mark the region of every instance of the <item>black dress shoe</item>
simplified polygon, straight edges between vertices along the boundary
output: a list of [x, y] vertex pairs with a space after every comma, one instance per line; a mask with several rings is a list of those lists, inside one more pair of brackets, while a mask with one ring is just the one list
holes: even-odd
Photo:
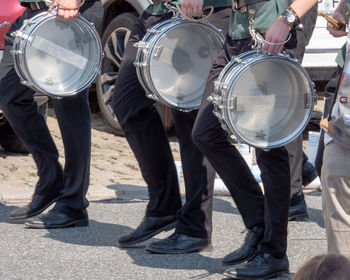
[[146, 246], [146, 250], [152, 253], [171, 254], [179, 254], [197, 252], [205, 250], [209, 250], [212, 249], [211, 242], [208, 238], [203, 238], [193, 237], [186, 235], [178, 233], [174, 233], [167, 238], [157, 242], [154, 242]]
[[262, 227], [256, 226], [251, 229], [248, 229], [248, 231], [244, 240], [244, 242], [240, 248], [232, 252], [226, 256], [225, 256], [223, 260], [222, 259], [223, 264], [230, 265], [237, 264], [245, 261], [250, 259], [251, 258], [255, 255], [257, 251], [257, 247], [258, 243], [262, 240], [264, 234], [264, 230]]
[[248, 262], [236, 265], [231, 268], [227, 269], [224, 273], [224, 275], [230, 278], [237, 279], [260, 279], [258, 280], [267, 279], [283, 276], [289, 273], [289, 264], [287, 256], [285, 256], [282, 258], [276, 258], [268, 254], [264, 253], [260, 253]]
[[304, 187], [310, 184], [313, 180], [317, 178], [318, 176], [317, 172], [315, 168], [310, 162], [306, 161], [307, 162], [303, 162], [302, 167], [302, 184]]
[[149, 239], [163, 231], [168, 231], [175, 228], [176, 224], [176, 216], [152, 217], [144, 217], [141, 223], [135, 230], [130, 233], [119, 238], [117, 242], [117, 246], [126, 248], [133, 247], [137, 245], [141, 242], [145, 241]]
[[290, 204], [288, 216], [288, 220], [291, 221], [307, 221], [308, 219], [307, 206], [305, 200], [304, 195], [302, 194], [299, 199], [295, 199], [292, 197]]
[[39, 215], [39, 216], [29, 219], [25, 222], [25, 225], [30, 228], [39, 229], [51, 229], [55, 228], [76, 227], [84, 227], [89, 225], [89, 222], [87, 214], [81, 215], [83, 216], [78, 219], [74, 218], [66, 215], [66, 214], [53, 210], [52, 210], [48, 212], [49, 213]]
[[16, 209], [11, 212], [10, 215], [9, 219], [12, 220], [23, 219], [38, 215], [46, 209], [52, 204], [59, 198], [59, 194], [55, 194], [53, 195], [46, 195], [48, 196], [40, 195], [33, 195], [32, 200], [30, 203], [22, 207]]

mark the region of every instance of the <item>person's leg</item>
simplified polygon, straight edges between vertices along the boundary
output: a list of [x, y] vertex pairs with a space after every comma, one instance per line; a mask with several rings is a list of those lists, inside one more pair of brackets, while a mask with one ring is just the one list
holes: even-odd
[[[302, 135], [286, 146], [289, 154], [289, 159], [291, 179], [291, 193], [289, 215], [289, 220], [307, 220], [308, 217], [306, 204], [302, 188], [307, 183], [314, 179], [317, 175], [312, 165], [304, 161], [306, 155], [303, 153], [302, 136]], [[317, 4], [302, 18], [303, 29], [296, 29], [296, 44], [295, 48], [286, 50], [288, 53], [302, 62], [306, 47], [312, 35], [315, 25], [317, 17]], [[306, 174], [307, 172], [311, 172], [311, 174]]]
[[287, 245], [287, 235], [288, 213], [290, 194], [290, 173], [288, 151], [284, 147], [267, 150], [256, 149], [257, 162], [261, 171], [261, 177], [264, 185], [265, 209], [264, 221], [265, 229], [263, 240], [259, 244], [257, 254], [246, 263], [242, 263], [226, 270], [223, 274], [229, 277], [237, 279], [267, 279], [283, 275], [289, 271], [289, 263], [286, 255]]
[[301, 135], [286, 146], [287, 152], [288, 150], [290, 169], [291, 183], [290, 205], [288, 218], [291, 222], [291, 220], [299, 220], [297, 221], [307, 220], [308, 218], [307, 208], [302, 188], [302, 170], [303, 156], [302, 135]]
[[[88, 89], [87, 89], [73, 96], [51, 100], [55, 110], [56, 116], [60, 129], [65, 151], [64, 184], [60, 197], [57, 201], [53, 209], [47, 213], [26, 222], [27, 226], [35, 228], [53, 228], [73, 226], [88, 226], [88, 217], [86, 209], [88, 206], [88, 202], [86, 196], [89, 184], [90, 166], [91, 138], [91, 120], [89, 103], [88, 98]], [[86, 18], [94, 23], [95, 27], [99, 28], [103, 14], [103, 7], [99, 0], [94, 2], [88, 2], [80, 9], [80, 13]]]
[[[198, 110], [188, 112], [172, 109], [172, 114], [175, 127], [180, 146], [181, 158], [185, 184], [186, 194], [186, 202], [177, 214], [177, 225], [174, 234], [167, 238], [158, 242], [155, 242], [146, 247], [147, 250], [156, 253], [186, 253], [201, 250], [208, 247], [211, 242], [212, 224], [212, 200], [215, 171], [193, 142], [192, 137], [192, 130]], [[228, 30], [228, 26], [231, 7], [214, 9], [213, 15], [209, 18], [209, 22], [226, 33]]]
[[350, 150], [342, 147], [332, 141], [325, 146], [322, 170], [321, 175], [322, 187], [322, 207], [326, 230], [328, 251], [330, 253], [340, 253], [350, 258], [350, 178], [349, 174], [350, 166]]
[[191, 136], [193, 125], [197, 114], [197, 110], [188, 113], [173, 109], [172, 111], [173, 119], [179, 141], [186, 193], [186, 201], [182, 208], [177, 213], [177, 223], [175, 233], [166, 239], [152, 243], [145, 250], [155, 253], [186, 253], [198, 251], [205, 249], [211, 244], [212, 222], [212, 205], [213, 187], [215, 172], [207, 160], [193, 143]]
[[[213, 114], [213, 105], [206, 99], [214, 91], [214, 82], [231, 57], [247, 50], [250, 48], [250, 40], [231, 41], [229, 38], [224, 50], [217, 58], [211, 70], [206, 87], [204, 97], [193, 130], [193, 138], [195, 143], [202, 152], [208, 159], [220, 176], [229, 190], [241, 214], [246, 227], [249, 231], [245, 244], [240, 249], [233, 253], [232, 262], [240, 263], [254, 256], [256, 252], [256, 247], [262, 237], [262, 231], [255, 231], [254, 229], [264, 227], [264, 221], [267, 217], [267, 230], [265, 230], [265, 243], [274, 247], [274, 234], [271, 240], [270, 234], [284, 233], [283, 229], [286, 229], [289, 202], [286, 206], [277, 205], [283, 210], [287, 210], [281, 213], [281, 217], [267, 216], [264, 210], [264, 204], [267, 205], [269, 214], [274, 204], [271, 200], [271, 190], [267, 199], [268, 203], [264, 203], [264, 197], [260, 188], [243, 158], [235, 147], [229, 140], [228, 136], [221, 126], [218, 120]], [[283, 191], [281, 197], [285, 198], [289, 201], [290, 189], [288, 155], [285, 149], [281, 148], [260, 157], [268, 161], [259, 166], [263, 168], [262, 176], [269, 189], [280, 187], [278, 183], [284, 183], [283, 189], [288, 188], [287, 192]], [[279, 259], [268, 253], [269, 259], [263, 262], [255, 261], [251, 263], [251, 267], [247, 268], [243, 267], [239, 273], [247, 273], [253, 276], [265, 276], [258, 274], [262, 272], [270, 274], [288, 270], [288, 259], [284, 256]], [[281, 225], [282, 229], [278, 228], [275, 223], [276, 220], [282, 221], [285, 213], [286, 219]], [[286, 240], [286, 236], [281, 236], [277, 242], [282, 244]], [[226, 273], [230, 277], [238, 271], [230, 270]], [[269, 178], [272, 174], [278, 176], [275, 178]], [[272, 169], [266, 171], [265, 166]], [[275, 166], [281, 163], [279, 167]], [[280, 176], [277, 172], [281, 172]]]
[[143, 38], [147, 28], [161, 21], [163, 18], [149, 15], [145, 13], [142, 17], [138, 19], [134, 26], [123, 55], [123, 61], [119, 70], [117, 79], [115, 84], [112, 102], [113, 109], [124, 132], [127, 140], [137, 159], [144, 179], [148, 187], [150, 198], [147, 206], [145, 218], [141, 225], [136, 230], [129, 234], [120, 238], [118, 242], [119, 246], [130, 246], [150, 238], [164, 229], [163, 228], [169, 229], [175, 226], [176, 217], [176, 213], [181, 207], [181, 200], [179, 191], [177, 173], [167, 136], [158, 112], [153, 105], [155, 101], [146, 97], [145, 92], [138, 80], [134, 63], [136, 57], [137, 49], [134, 44]]
[[248, 166], [243, 158], [235, 147], [230, 141], [227, 134], [223, 129], [219, 121], [213, 113], [213, 105], [208, 99], [209, 95], [214, 91], [214, 82], [218, 77], [220, 73], [229, 61], [231, 57], [249, 49], [250, 40], [237, 41], [233, 42], [228, 38], [227, 45], [217, 58], [210, 72], [201, 106], [195, 122], [192, 134], [193, 140], [200, 150], [208, 159], [220, 176], [229, 190], [236, 204], [245, 225], [248, 230], [247, 237], [242, 247], [232, 253], [224, 258], [224, 263], [231, 264], [244, 261], [254, 255], [258, 241], [262, 238], [264, 218], [264, 198], [259, 185], [254, 178]]
[[10, 213], [10, 219], [21, 219], [30, 217], [39, 214], [57, 199], [63, 186], [63, 178], [62, 169], [58, 161], [58, 152], [45, 121], [33, 97], [33, 91], [20, 83], [20, 79], [15, 71], [13, 63], [13, 58], [10, 53], [13, 43], [13, 37], [9, 34], [22, 26], [24, 20], [34, 15], [35, 13], [27, 9], [21, 17], [16, 20], [5, 37], [5, 47], [2, 60], [0, 66], [0, 107], [3, 111], [15, 132], [19, 136], [30, 152], [32, 154], [38, 170], [39, 181], [37, 182], [32, 200], [28, 205], [19, 208]]

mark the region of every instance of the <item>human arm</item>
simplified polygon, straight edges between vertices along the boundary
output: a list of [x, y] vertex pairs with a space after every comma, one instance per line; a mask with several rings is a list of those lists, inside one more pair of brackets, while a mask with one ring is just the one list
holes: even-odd
[[[262, 49], [270, 53], [275, 53], [283, 51], [284, 44], [279, 44], [286, 40], [290, 31], [292, 27], [291, 25], [287, 24], [284, 20], [282, 16], [279, 16], [277, 20], [273, 23], [266, 33], [265, 40], [273, 44], [264, 43]], [[290, 6], [298, 16], [300, 18], [312, 8], [317, 2], [317, 0], [295, 0]]]

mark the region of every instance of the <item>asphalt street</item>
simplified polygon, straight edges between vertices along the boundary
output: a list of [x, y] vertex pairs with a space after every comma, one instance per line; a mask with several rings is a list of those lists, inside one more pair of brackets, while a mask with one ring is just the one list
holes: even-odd
[[[143, 216], [147, 201], [146, 188], [137, 186], [133, 187], [127, 186], [127, 191], [122, 190], [125, 186], [115, 185], [109, 187], [118, 193], [118, 198], [113, 200], [96, 202], [92, 202], [89, 207], [90, 226], [83, 228], [73, 228], [46, 230], [27, 229], [23, 224], [17, 224], [9, 223], [7, 219], [10, 212], [18, 206], [0, 203], [0, 280], [15, 279], [166, 279], [225, 279], [222, 273], [226, 268], [221, 262], [222, 257], [238, 247], [243, 240], [244, 236], [242, 232], [244, 228], [239, 214], [231, 198], [226, 196], [218, 196], [214, 197], [213, 232], [213, 250], [209, 252], [177, 255], [159, 255], [147, 253], [144, 248], [122, 249], [115, 246], [117, 238], [126, 233], [139, 224]], [[288, 251], [291, 273], [295, 272], [305, 261], [314, 256], [326, 252], [326, 241], [321, 209], [321, 192], [314, 192], [306, 195], [306, 199], [309, 207], [310, 220], [306, 222], [290, 222]], [[155, 237], [151, 242], [167, 236], [172, 232], [166, 232]]]

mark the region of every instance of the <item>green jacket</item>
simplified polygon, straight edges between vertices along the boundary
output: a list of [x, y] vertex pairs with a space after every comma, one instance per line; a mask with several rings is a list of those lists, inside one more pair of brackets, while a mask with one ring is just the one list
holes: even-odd
[[[156, 5], [151, 5], [145, 10], [149, 13], [153, 15], [161, 15], [169, 12], [169, 10], [165, 7], [163, 3]], [[230, 0], [204, 0], [203, 7], [209, 6], [220, 7], [228, 7], [232, 5], [232, 1]], [[171, 4], [175, 5], [177, 4], [181, 5], [182, 1], [183, 0], [174, 0], [176, 1], [171, 1]]]
[[[344, 67], [346, 54], [346, 43], [345, 43], [340, 50], [337, 55], [336, 59], [335, 59], [337, 64], [341, 67]], [[344, 9], [344, 15], [346, 22], [349, 22], [350, 16], [350, 0], [346, 0], [345, 2]]]
[[[269, 0], [259, 9], [256, 15], [253, 26], [255, 30], [259, 31], [261, 33], [265, 33], [269, 28], [277, 19], [280, 15], [287, 7], [287, 0]], [[231, 14], [229, 34], [232, 39], [235, 40], [250, 38], [251, 37], [248, 29], [249, 25], [248, 16], [248, 12], [243, 13], [235, 11], [232, 11]]]

